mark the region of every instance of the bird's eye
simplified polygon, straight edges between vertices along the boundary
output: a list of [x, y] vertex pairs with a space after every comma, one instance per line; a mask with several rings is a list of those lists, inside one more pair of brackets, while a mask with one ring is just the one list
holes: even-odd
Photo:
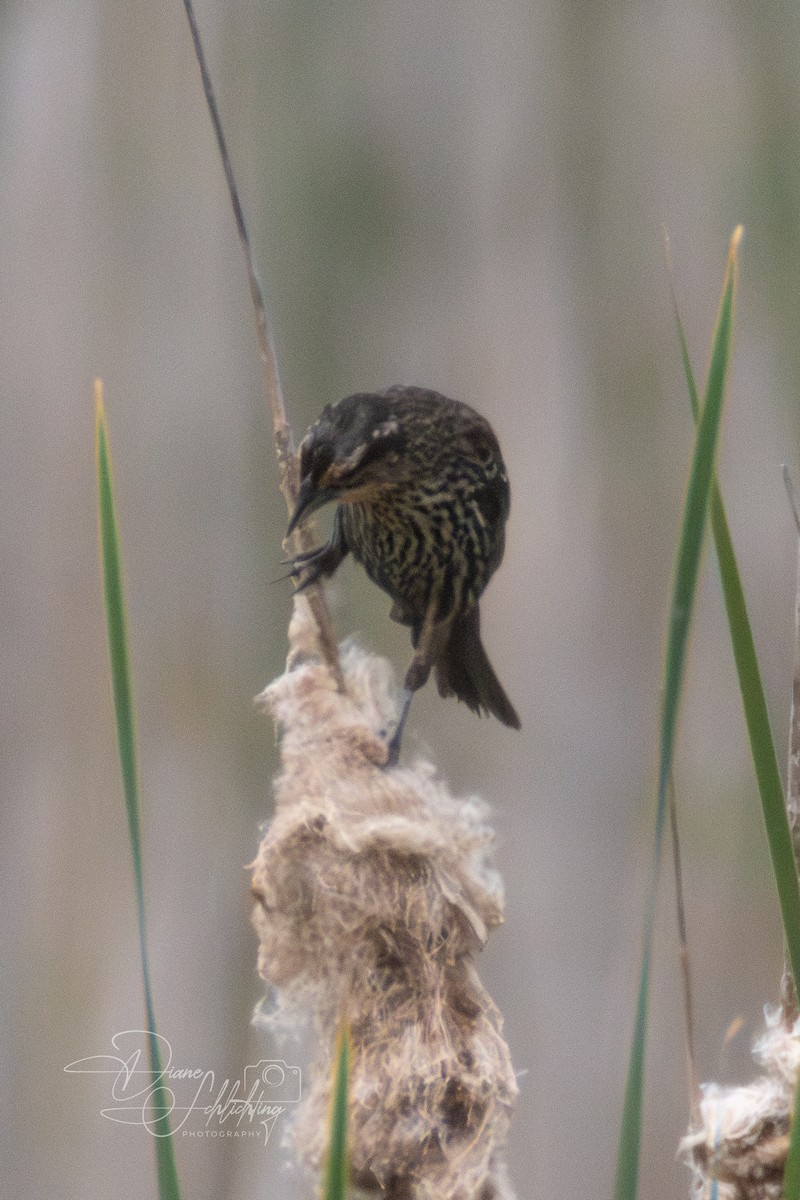
[[365, 460], [366, 445], [362, 443], [355, 447], [346, 457], [339, 460], [337, 464], [336, 473], [340, 481], [351, 481], [363, 465]]
[[398, 448], [400, 443], [394, 430], [384, 426], [375, 431], [380, 435], [376, 437], [374, 432], [369, 441], [365, 442], [359, 449], [358, 459], [356, 465], [362, 469], [374, 465], [378, 467], [395, 465], [399, 459]]

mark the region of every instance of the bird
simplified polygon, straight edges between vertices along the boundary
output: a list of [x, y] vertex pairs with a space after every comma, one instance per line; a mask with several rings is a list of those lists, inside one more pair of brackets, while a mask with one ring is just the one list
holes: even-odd
[[410, 629], [414, 654], [406, 673], [400, 718], [388, 744], [386, 766], [396, 765], [412, 697], [434, 672], [441, 697], [455, 696], [478, 714], [491, 713], [507, 726], [520, 729], [519, 717], [495, 674], [481, 641], [479, 599], [502, 559], [510, 500], [509, 483], [498, 440], [487, 420], [471, 407], [427, 388], [396, 384], [382, 392], [353, 394], [328, 405], [305, 435], [298, 449], [300, 486], [287, 529], [287, 539], [303, 520], [328, 503], [336, 502], [332, 533], [326, 544], [286, 560], [299, 592], [332, 575], [349, 552], [363, 566], [369, 578], [392, 599], [391, 618]]

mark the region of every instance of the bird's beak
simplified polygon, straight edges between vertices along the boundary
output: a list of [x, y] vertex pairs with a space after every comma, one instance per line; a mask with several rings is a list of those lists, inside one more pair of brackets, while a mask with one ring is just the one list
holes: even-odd
[[288, 538], [304, 517], [309, 515], [336, 497], [336, 490], [330, 487], [319, 490], [316, 489], [309, 474], [302, 481], [298, 494], [296, 504], [288, 525], [286, 536]]

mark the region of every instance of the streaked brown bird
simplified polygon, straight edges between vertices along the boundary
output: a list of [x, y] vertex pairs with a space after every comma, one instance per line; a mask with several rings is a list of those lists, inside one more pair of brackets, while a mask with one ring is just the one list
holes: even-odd
[[509, 727], [520, 728], [519, 718], [494, 672], [480, 639], [479, 598], [502, 558], [510, 498], [509, 485], [497, 438], [487, 421], [470, 407], [428, 389], [396, 385], [381, 393], [358, 393], [326, 407], [299, 447], [301, 485], [286, 537], [307, 516], [329, 502], [337, 502], [332, 534], [327, 544], [290, 560], [291, 574], [300, 578], [299, 591], [334, 573], [349, 551], [393, 601], [390, 617], [409, 628], [415, 653], [405, 677], [404, 700], [400, 719], [389, 744], [388, 766], [396, 763], [412, 696], [426, 681], [433, 668], [441, 696], [455, 695], [477, 713], [490, 712]]

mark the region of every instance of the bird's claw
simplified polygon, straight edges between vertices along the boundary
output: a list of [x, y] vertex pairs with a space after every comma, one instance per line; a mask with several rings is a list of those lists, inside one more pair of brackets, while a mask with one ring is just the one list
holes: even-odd
[[308, 564], [312, 560], [319, 557], [327, 548], [325, 545], [315, 548], [309, 551], [305, 551], [281, 560], [280, 566], [286, 565], [293, 567], [293, 573], [297, 573], [303, 566]]
[[288, 573], [272, 581], [276, 583], [290, 579], [297, 580], [298, 577], [311, 568], [317, 568], [310, 571], [308, 577], [299, 584], [295, 591], [300, 592], [305, 590], [320, 578], [324, 571], [322, 560], [328, 549], [328, 545], [324, 545], [281, 560], [280, 565], [290, 567]]

